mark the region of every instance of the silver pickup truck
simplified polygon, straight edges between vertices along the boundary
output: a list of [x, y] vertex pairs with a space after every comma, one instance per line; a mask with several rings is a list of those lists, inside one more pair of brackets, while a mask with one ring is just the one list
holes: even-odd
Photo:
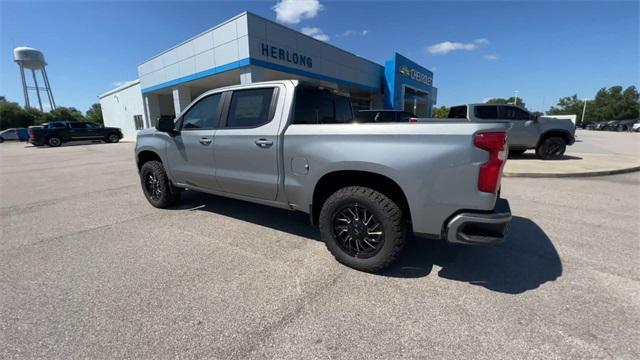
[[161, 209], [175, 204], [185, 189], [240, 199], [275, 207], [308, 213], [312, 224], [317, 225], [329, 251], [343, 264], [364, 271], [377, 271], [389, 265], [400, 253], [408, 230], [422, 237], [445, 239], [450, 243], [487, 244], [502, 241], [511, 217], [508, 203], [498, 196], [502, 171], [507, 156], [506, 135], [509, 124], [499, 122], [393, 123], [355, 124], [349, 98], [333, 91], [291, 80], [219, 88], [205, 93], [195, 100], [175, 119], [159, 118], [155, 128], [139, 131], [135, 154], [143, 191], [150, 204]]
[[546, 160], [558, 159], [562, 157], [568, 145], [572, 145], [575, 141], [575, 127], [571, 120], [565, 119], [557, 119], [535, 116], [522, 107], [514, 105], [472, 104], [450, 107], [448, 119], [465, 119], [475, 122], [509, 121], [512, 126], [508, 132], [509, 153], [519, 155], [530, 149], [534, 149], [538, 158]]

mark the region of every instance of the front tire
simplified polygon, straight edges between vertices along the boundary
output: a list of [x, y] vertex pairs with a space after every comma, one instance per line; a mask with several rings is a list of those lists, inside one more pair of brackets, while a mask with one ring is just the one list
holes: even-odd
[[162, 165], [159, 161], [149, 161], [144, 163], [140, 171], [140, 175], [141, 183], [145, 196], [151, 205], [157, 208], [167, 208], [177, 203], [180, 198], [180, 190], [172, 186], [166, 173]]
[[549, 137], [542, 140], [536, 149], [536, 156], [541, 159], [546, 160], [554, 160], [561, 159], [565, 152], [566, 148], [566, 143], [564, 139], [560, 137]]
[[338, 262], [355, 269], [367, 272], [375, 272], [385, 268], [395, 261], [404, 246], [405, 238], [405, 225], [403, 221], [403, 213], [399, 206], [387, 196], [370, 188], [359, 186], [350, 186], [341, 189], [332, 194], [324, 203], [319, 216], [319, 226], [322, 240]]

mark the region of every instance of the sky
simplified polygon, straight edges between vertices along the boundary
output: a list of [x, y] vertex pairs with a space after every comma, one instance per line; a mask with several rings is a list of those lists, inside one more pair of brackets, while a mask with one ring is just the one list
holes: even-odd
[[53, 95], [58, 106], [75, 107], [84, 112], [98, 100], [98, 95], [137, 77], [137, 66], [154, 55], [244, 11], [250, 11], [383, 65], [396, 51], [434, 72], [434, 84], [438, 89], [438, 105], [451, 105], [483, 101], [489, 98], [513, 96], [517, 90], [530, 110], [543, 111], [556, 104], [559, 98], [576, 94], [581, 98], [590, 98], [602, 87], [639, 85], [639, 32], [640, 2], [512, 1], [491, 2], [485, 1], [460, 2], [410, 1], [334, 1], [318, 0], [162, 2], [82, 1], [58, 2], [0, 1], [0, 94], [9, 100], [24, 104], [18, 68], [13, 61], [13, 48], [20, 46], [34, 47], [44, 52]]

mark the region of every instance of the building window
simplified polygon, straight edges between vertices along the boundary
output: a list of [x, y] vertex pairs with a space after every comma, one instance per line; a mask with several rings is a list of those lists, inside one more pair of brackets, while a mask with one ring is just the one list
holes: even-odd
[[143, 119], [142, 115], [135, 115], [133, 116], [136, 130], [140, 130], [143, 129]]

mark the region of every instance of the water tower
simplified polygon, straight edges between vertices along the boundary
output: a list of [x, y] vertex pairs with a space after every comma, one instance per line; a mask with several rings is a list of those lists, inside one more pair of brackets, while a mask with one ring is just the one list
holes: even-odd
[[[43, 53], [38, 50], [28, 47], [18, 47], [14, 49], [14, 61], [19, 65], [25, 101], [25, 107], [30, 107], [29, 94], [29, 90], [35, 90], [37, 97], [40, 111], [44, 111], [41, 98], [41, 91], [45, 90], [49, 101], [51, 110], [56, 108], [51, 89], [45, 67], [47, 66]], [[34, 86], [28, 86], [25, 76], [25, 69], [31, 70]], [[44, 87], [40, 87], [37, 80], [36, 71], [40, 71], [44, 83]]]

